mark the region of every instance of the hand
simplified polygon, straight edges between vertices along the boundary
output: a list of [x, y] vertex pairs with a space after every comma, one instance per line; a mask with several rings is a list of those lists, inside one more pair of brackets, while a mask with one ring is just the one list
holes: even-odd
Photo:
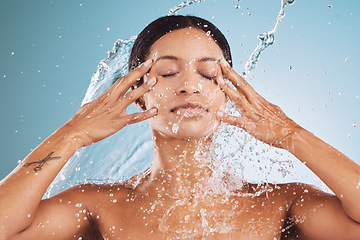
[[[236, 73], [226, 61], [223, 58], [220, 62], [222, 72], [217, 79], [217, 82], [221, 88], [229, 97], [231, 101], [233, 101], [240, 111], [241, 115], [240, 117], [231, 116], [223, 112], [218, 112], [217, 115], [218, 119], [225, 122], [243, 129], [257, 139], [272, 146], [290, 150], [287, 148], [291, 147], [291, 135], [302, 128], [284, 114], [285, 113], [277, 106], [267, 101], [256, 92], [240, 75]], [[223, 76], [225, 76], [235, 86], [236, 90], [225, 83]]]
[[155, 77], [150, 79], [139, 87], [126, 93], [134, 85], [137, 80], [145, 75], [150, 69], [152, 65], [152, 60], [148, 60], [125, 76], [119, 79], [106, 91], [95, 100], [82, 106], [74, 116], [64, 125], [77, 141], [81, 141], [80, 146], [87, 146], [99, 141], [115, 133], [127, 125], [145, 120], [154, 116], [158, 113], [156, 107], [139, 113], [135, 113], [128, 115], [126, 112], [126, 108], [132, 103], [145, 93], [150, 90], [151, 87], [155, 85], [156, 81]]

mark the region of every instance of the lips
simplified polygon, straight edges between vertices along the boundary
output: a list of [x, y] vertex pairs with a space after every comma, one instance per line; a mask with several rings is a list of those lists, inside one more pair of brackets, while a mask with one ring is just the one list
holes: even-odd
[[194, 103], [183, 103], [178, 105], [174, 108], [170, 111], [176, 114], [179, 115], [186, 117], [194, 117], [203, 115], [206, 111], [207, 113], [207, 109], [200, 104]]

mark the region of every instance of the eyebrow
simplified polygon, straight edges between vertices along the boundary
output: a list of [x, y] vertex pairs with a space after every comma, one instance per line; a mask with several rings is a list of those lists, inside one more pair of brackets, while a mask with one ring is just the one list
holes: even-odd
[[[179, 58], [175, 56], [169, 55], [164, 55], [166, 56], [162, 56], [157, 59], [156, 60], [155, 62], [158, 62], [156, 61], [167, 59], [172, 60], [179, 60]], [[195, 60], [199, 62], [214, 61], [218, 61], [215, 58], [211, 57], [203, 57], [197, 60]]]
[[198, 60], [199, 62], [214, 61], [218, 61], [214, 58], [210, 57], [204, 57]]
[[166, 59], [175, 60], [179, 60], [177, 57], [169, 55], [164, 55], [166, 56], [162, 56], [158, 58], [157, 58], [155, 62], [159, 61], [160, 60]]

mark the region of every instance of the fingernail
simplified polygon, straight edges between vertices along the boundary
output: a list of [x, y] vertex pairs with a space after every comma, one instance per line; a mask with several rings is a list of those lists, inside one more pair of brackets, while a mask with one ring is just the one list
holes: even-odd
[[221, 76], [217, 78], [218, 83], [221, 85], [225, 85], [225, 80], [224, 82], [223, 76], [222, 78]]
[[156, 83], [156, 79], [157, 78], [153, 77], [149, 79], [146, 83], [150, 86], [154, 85]]
[[157, 113], [157, 109], [155, 108], [151, 109], [149, 111], [150, 114], [156, 114]]
[[226, 67], [230, 66], [228, 62], [223, 58], [220, 60], [220, 63], [225, 67]]
[[152, 62], [152, 59], [149, 59], [143, 63], [144, 68], [145, 67], [149, 67]]

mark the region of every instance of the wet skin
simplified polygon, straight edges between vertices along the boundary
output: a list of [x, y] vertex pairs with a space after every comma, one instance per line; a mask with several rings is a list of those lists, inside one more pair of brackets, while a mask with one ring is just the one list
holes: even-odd
[[[97, 100], [83, 107], [67, 124], [38, 147], [20, 166], [18, 172], [7, 180], [7, 190], [12, 184], [14, 199], [21, 204], [28, 203], [23, 207], [13, 207], [16, 203], [0, 202], [7, 206], [7, 216], [21, 216], [10, 220], [21, 226], [11, 232], [7, 230], [5, 239], [80, 239], [96, 239], [102, 236], [106, 239], [285, 239], [357, 239], [360, 233], [358, 203], [354, 200], [359, 199], [353, 183], [359, 168], [340, 153], [307, 132], [291, 120], [276, 106], [268, 102], [259, 95], [222, 60], [224, 56], [214, 41], [203, 32], [192, 28], [171, 31], [154, 43], [148, 56], [148, 61], [125, 78], [121, 79]], [[309, 166], [340, 198], [323, 192], [308, 185], [298, 183], [259, 186], [251, 184], [238, 185], [238, 189], [227, 190], [215, 177], [208, 162], [212, 141], [212, 135], [222, 121], [240, 127], [265, 143], [288, 150]], [[80, 185], [67, 190], [47, 200], [40, 199], [53, 178], [77, 148], [96, 142], [112, 134], [128, 124], [149, 118], [154, 143], [154, 160], [150, 169], [122, 184], [104, 185]], [[230, 116], [223, 112], [227, 95], [243, 114], [240, 118]], [[146, 112], [136, 115], [127, 115], [124, 108], [136, 100], [139, 107], [144, 104]], [[126, 91], [144, 74], [145, 84], [125, 95]], [[234, 84], [235, 90], [224, 82], [224, 76]], [[35, 171], [37, 161], [41, 166], [41, 171]], [[335, 170], [340, 177], [333, 177]], [[339, 184], [339, 179], [344, 179], [344, 183]], [[13, 229], [10, 224], [5, 229]], [[154, 113], [149, 109], [158, 109]]]

